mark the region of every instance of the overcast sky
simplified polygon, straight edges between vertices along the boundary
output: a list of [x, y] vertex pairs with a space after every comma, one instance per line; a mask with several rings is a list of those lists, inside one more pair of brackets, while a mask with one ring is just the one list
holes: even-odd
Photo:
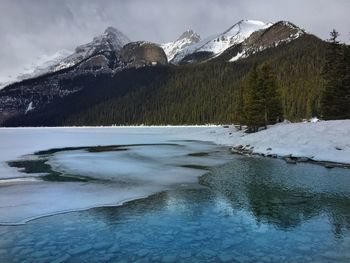
[[174, 40], [184, 31], [189, 28], [193, 29], [203, 37], [220, 32], [242, 19], [252, 19], [267, 22], [275, 22], [279, 20], [287, 20], [324, 39], [328, 37], [328, 32], [335, 27], [341, 34], [341, 40], [349, 43], [350, 19], [350, 0], [215, 0], [0, 0], [0, 80], [22, 71], [28, 65], [53, 54], [60, 50], [74, 50], [75, 46], [88, 42], [96, 35], [100, 34], [108, 26], [116, 27], [123, 32], [132, 40], [146, 40], [156, 42], [162, 42]]

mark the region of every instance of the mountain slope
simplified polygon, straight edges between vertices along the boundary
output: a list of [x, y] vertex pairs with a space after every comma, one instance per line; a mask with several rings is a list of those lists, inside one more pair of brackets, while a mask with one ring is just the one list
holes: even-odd
[[77, 47], [74, 53], [56, 64], [50, 67], [49, 70], [50, 72], [59, 70], [74, 66], [83, 61], [95, 55], [112, 52], [119, 52], [124, 45], [130, 42], [129, 38], [120, 31], [112, 27], [108, 27], [103, 34], [98, 36], [94, 38], [92, 42], [82, 45]]
[[242, 98], [242, 90], [246, 75], [253, 64], [269, 63], [276, 73], [281, 94], [285, 117], [291, 120], [298, 120], [319, 114], [319, 98], [323, 85], [321, 75], [327, 43], [311, 35], [305, 34], [293, 41], [269, 48], [232, 63], [218, 60], [209, 63], [193, 64], [182, 66], [145, 67], [138, 69], [129, 69], [112, 76], [107, 73], [95, 75], [78, 76], [67, 84], [67, 88], [74, 87], [77, 83], [85, 85], [86, 88], [63, 98], [59, 98], [41, 110], [34, 110], [25, 115], [19, 116], [6, 122], [7, 126], [28, 125], [101, 125], [124, 124], [192, 124], [215, 123], [228, 123], [233, 122], [239, 118], [240, 112], [238, 107]]
[[[58, 98], [62, 98], [86, 88], [86, 81], [77, 82], [73, 81], [78, 77], [83, 80], [88, 78], [92, 75], [98, 75], [102, 73], [106, 73], [112, 75], [130, 67], [140, 67], [159, 63], [163, 64], [167, 64], [167, 59], [162, 49], [153, 43], [139, 42], [128, 45], [125, 44], [130, 41], [125, 35], [116, 29], [109, 26], [102, 35], [95, 37], [92, 42], [77, 47], [75, 53], [65, 58], [43, 70], [40, 75], [8, 86], [0, 91], [0, 123], [7, 119], [17, 115], [26, 114], [33, 110], [39, 110], [52, 102]], [[70, 85], [71, 81], [75, 85]], [[131, 45], [134, 48], [130, 49]]]
[[197, 34], [192, 30], [187, 30], [175, 41], [162, 44], [161, 45], [167, 56], [168, 60], [168, 61], [172, 61], [175, 56], [187, 47], [197, 43], [200, 41], [200, 36]]
[[[31, 65], [28, 65], [19, 75], [6, 80], [6, 81], [0, 83], [0, 89], [10, 85], [13, 83], [19, 82], [24, 80], [34, 78], [74, 66], [89, 58], [93, 57], [95, 55], [112, 53], [117, 52], [126, 44], [130, 42], [129, 38], [116, 28], [108, 27], [103, 34], [97, 36], [89, 43], [77, 47], [73, 53], [66, 50], [59, 51], [50, 56], [44, 56], [37, 58], [37, 61]], [[100, 63], [101, 59], [105, 61], [109, 59], [100, 55]], [[105, 66], [110, 63], [106, 62], [103, 66]]]
[[268, 28], [272, 24], [267, 24], [263, 22], [251, 20], [242, 20], [231, 27], [225, 31], [219, 34], [210, 37], [195, 44], [191, 45], [177, 53], [171, 61], [173, 63], [179, 63], [188, 56], [197, 53], [206, 53], [208, 58], [214, 56], [219, 55], [228, 48], [241, 43], [246, 39], [254, 32], [264, 29]]

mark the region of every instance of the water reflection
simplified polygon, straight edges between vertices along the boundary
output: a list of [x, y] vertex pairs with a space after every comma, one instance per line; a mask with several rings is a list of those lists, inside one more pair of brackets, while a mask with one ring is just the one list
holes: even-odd
[[327, 170], [322, 167], [309, 164], [299, 164], [295, 166], [289, 166], [280, 160], [276, 160], [257, 158], [252, 159], [240, 158], [242, 163], [237, 170], [237, 163], [231, 163], [219, 168], [214, 168], [214, 172], [206, 175], [201, 178], [201, 182], [211, 188], [221, 199], [222, 195], [231, 205], [233, 209], [240, 209], [249, 210], [254, 216], [257, 222], [261, 222], [271, 224], [279, 228], [287, 230], [297, 226], [314, 217], [316, 217], [325, 212], [330, 219], [335, 235], [339, 237], [345, 229], [349, 230], [350, 224], [350, 171], [342, 169]]
[[92, 209], [87, 211], [65, 214], [39, 219], [22, 226], [10, 227], [0, 227], [0, 261], [9, 262], [23, 261], [34, 262], [60, 261], [65, 262], [150, 262], [334, 262], [350, 262], [350, 171], [339, 169], [328, 170], [322, 167], [307, 164], [289, 165], [279, 160], [241, 157], [237, 156], [233, 162], [217, 168], [200, 179], [203, 186], [191, 187], [159, 193], [146, 199], [130, 202], [121, 207], [109, 207]]

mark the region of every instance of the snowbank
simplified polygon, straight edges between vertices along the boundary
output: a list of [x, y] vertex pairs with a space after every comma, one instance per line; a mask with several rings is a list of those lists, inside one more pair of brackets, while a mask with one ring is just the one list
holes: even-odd
[[192, 133], [189, 137], [201, 140], [209, 140], [219, 144], [231, 146], [244, 145], [250, 145], [250, 147], [254, 147], [253, 151], [262, 154], [275, 154], [282, 156], [290, 154], [295, 157], [307, 157], [316, 161], [326, 161], [350, 164], [350, 120], [339, 120], [335, 121], [327, 121], [304, 123], [284, 123], [271, 126], [266, 130], [251, 134], [245, 134], [232, 127], [228, 129], [220, 128], [213, 129], [209, 128], [205, 128], [197, 133]]

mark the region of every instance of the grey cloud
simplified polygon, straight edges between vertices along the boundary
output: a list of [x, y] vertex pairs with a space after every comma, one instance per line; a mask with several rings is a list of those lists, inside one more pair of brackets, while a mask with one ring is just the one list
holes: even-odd
[[282, 20], [288, 20], [324, 39], [328, 37], [328, 32], [335, 27], [341, 34], [341, 40], [349, 43], [350, 19], [348, 12], [350, 8], [350, 0], [288, 0], [284, 1], [272, 0], [147, 0], [0, 0], [0, 38], [2, 46], [0, 50], [0, 77], [9, 74], [20, 71], [23, 66], [32, 62], [40, 55], [49, 55], [61, 49], [73, 50], [75, 46], [90, 41], [94, 36], [103, 32], [106, 27], [111, 25], [118, 28], [133, 40], [147, 40], [157, 42], [163, 42], [176, 39], [185, 30], [191, 28], [196, 31], [203, 37], [222, 31], [241, 19], [247, 18], [271, 22]]

